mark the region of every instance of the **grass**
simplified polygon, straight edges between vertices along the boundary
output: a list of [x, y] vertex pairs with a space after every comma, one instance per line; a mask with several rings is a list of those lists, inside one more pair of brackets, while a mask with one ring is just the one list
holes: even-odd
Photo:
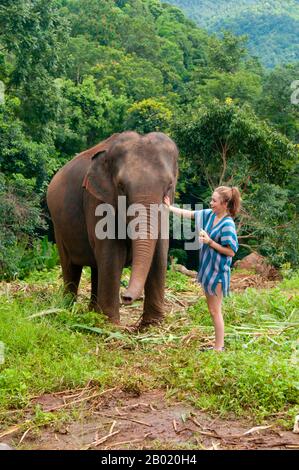
[[[116, 386], [128, 391], [138, 393], [156, 388], [165, 389], [167, 396], [187, 401], [196, 407], [225, 415], [232, 412], [236, 415], [249, 417], [259, 422], [267, 418], [281, 419], [289, 428], [292, 424], [298, 402], [299, 376], [298, 371], [299, 273], [270, 290], [247, 289], [244, 293], [234, 294], [224, 301], [226, 332], [226, 352], [222, 354], [212, 352], [199, 352], [199, 346], [213, 339], [213, 328], [204, 297], [199, 297], [199, 290], [190, 279], [179, 273], [168, 272], [166, 297], [173, 307], [161, 327], [151, 327], [148, 331], [132, 335], [119, 330], [107, 323], [104, 317], [88, 310], [87, 294], [70, 308], [62, 295], [58, 269], [31, 274], [26, 280], [0, 284], [0, 339], [5, 345], [5, 362], [0, 367], [0, 419], [5, 427], [9, 422], [7, 409], [25, 409], [33, 396], [83, 386], [91, 379], [103, 390]], [[54, 418], [36, 408], [34, 421], [39, 426]], [[51, 313], [44, 316], [28, 318], [34, 314], [47, 311]], [[182, 300], [191, 302], [189, 308], [184, 309], [181, 305]], [[83, 288], [89, 283], [87, 270], [84, 275]], [[176, 305], [176, 298], [181, 302]]]

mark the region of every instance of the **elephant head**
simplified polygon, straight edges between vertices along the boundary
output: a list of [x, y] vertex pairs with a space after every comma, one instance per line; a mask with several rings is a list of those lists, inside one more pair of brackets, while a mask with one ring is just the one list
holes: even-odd
[[127, 205], [142, 204], [145, 209], [146, 217], [142, 221], [139, 217], [145, 237], [132, 241], [132, 271], [129, 285], [123, 297], [124, 303], [131, 303], [141, 294], [150, 268], [157, 241], [150, 236], [151, 230], [149, 213], [151, 204], [161, 205], [165, 195], [169, 195], [173, 202], [177, 175], [177, 163], [178, 151], [174, 142], [164, 134], [155, 132], [142, 136], [135, 132], [128, 131], [111, 137], [101, 144], [92, 157], [91, 164], [84, 180], [83, 186], [98, 200], [112, 205], [117, 209], [118, 196], [126, 196]]

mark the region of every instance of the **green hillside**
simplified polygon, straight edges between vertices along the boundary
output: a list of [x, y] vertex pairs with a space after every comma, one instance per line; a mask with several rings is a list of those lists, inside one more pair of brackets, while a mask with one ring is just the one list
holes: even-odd
[[248, 47], [253, 54], [261, 58], [262, 62], [268, 67], [272, 67], [278, 64], [299, 61], [299, 0], [242, 0], [238, 1], [224, 0], [218, 0], [214, 1], [206, 0], [169, 0], [169, 3], [173, 4], [185, 10], [189, 16], [201, 26], [207, 28], [208, 30], [217, 32], [223, 29], [228, 29], [239, 35], [244, 34], [249, 35]]

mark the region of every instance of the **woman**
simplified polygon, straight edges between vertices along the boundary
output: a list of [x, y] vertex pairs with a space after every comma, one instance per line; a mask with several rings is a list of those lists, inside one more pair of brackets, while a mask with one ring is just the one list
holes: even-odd
[[184, 210], [170, 205], [170, 200], [168, 196], [164, 197], [164, 202], [172, 212], [190, 218], [195, 218], [196, 226], [199, 231], [199, 241], [203, 243], [200, 254], [200, 259], [198, 276], [198, 280], [201, 284], [204, 290], [206, 297], [209, 311], [213, 320], [215, 332], [215, 344], [213, 348], [217, 351], [222, 351], [224, 348], [224, 323], [222, 313], [222, 303], [223, 297], [229, 295], [230, 279], [230, 269], [232, 262], [232, 258], [236, 253], [238, 249], [238, 242], [235, 225], [233, 218], [236, 216], [240, 209], [241, 202], [240, 193], [237, 187], [219, 186], [213, 193], [210, 204], [211, 209], [196, 211]]

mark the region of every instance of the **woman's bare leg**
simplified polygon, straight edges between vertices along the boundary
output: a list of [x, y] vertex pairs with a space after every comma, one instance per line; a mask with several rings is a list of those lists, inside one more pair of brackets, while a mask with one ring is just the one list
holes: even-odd
[[208, 308], [213, 320], [215, 331], [215, 350], [221, 350], [224, 346], [224, 322], [222, 314], [222, 302], [223, 296], [221, 283], [218, 283], [216, 290], [217, 295], [211, 295], [206, 293]]

